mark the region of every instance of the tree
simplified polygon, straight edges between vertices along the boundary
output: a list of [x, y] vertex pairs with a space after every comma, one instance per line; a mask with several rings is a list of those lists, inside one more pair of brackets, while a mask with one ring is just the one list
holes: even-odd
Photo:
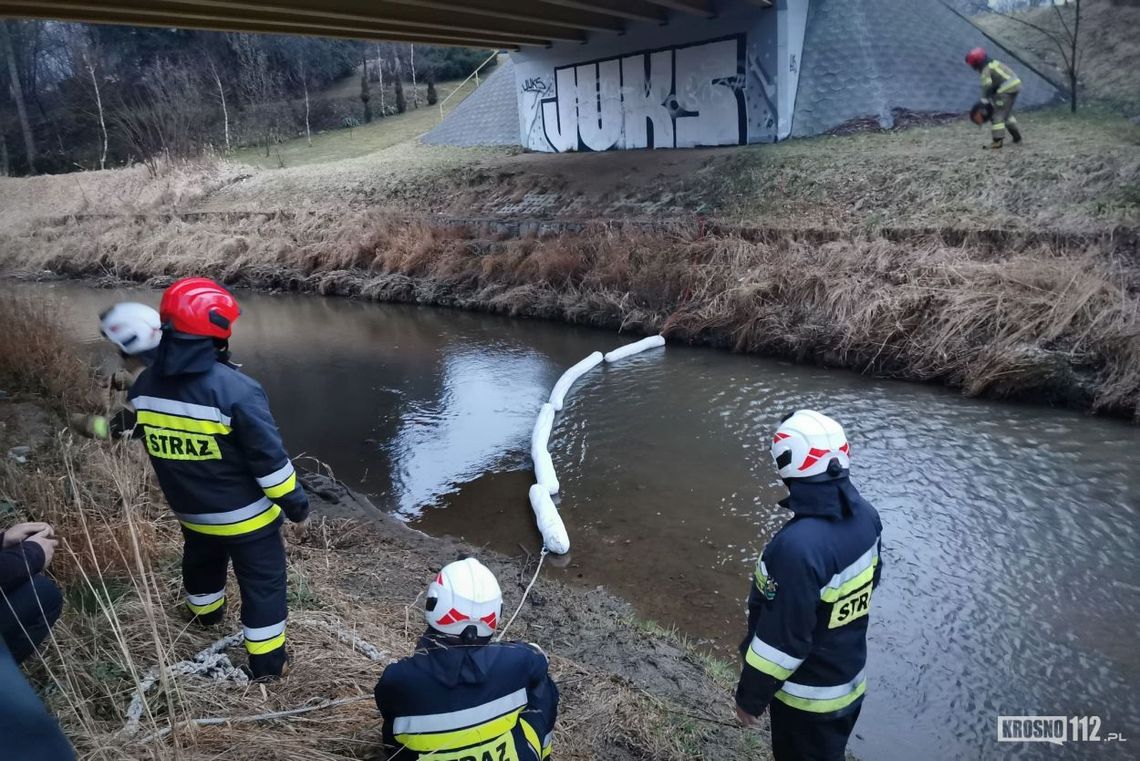
[[366, 57], [362, 57], [361, 92], [360, 97], [363, 103], [364, 111], [364, 122], [369, 124], [372, 120], [372, 112], [370, 102], [371, 97], [369, 87], [367, 72], [367, 61]]
[[223, 84], [212, 56], [207, 53], [206, 58], [214, 83], [218, 91], [223, 116], [224, 138], [225, 152], [229, 155], [231, 144], [229, 114]]
[[[1058, 48], [1063, 64], [1062, 68], [1068, 81], [1071, 113], [1076, 113], [1078, 102], [1078, 78], [1082, 53], [1079, 47], [1080, 41], [1081, 0], [1065, 0], [1062, 5], [1053, 4], [1052, 8], [1060, 29], [1052, 29], [1027, 20], [1019, 15], [1008, 13], [1000, 14], [1034, 30], [1049, 40]], [[1067, 20], [1062, 8], [1073, 8], [1072, 23]]]
[[101, 149], [99, 155], [99, 164], [100, 170], [106, 169], [109, 140], [99, 78], [96, 71], [98, 57], [93, 38], [81, 27], [77, 27], [73, 43], [78, 52], [77, 55], [88, 75], [92, 86], [98, 121], [101, 134]]
[[277, 135], [278, 121], [281, 110], [276, 103], [281, 93], [279, 69], [270, 65], [270, 57], [264, 40], [256, 35], [243, 33], [228, 35], [238, 61], [238, 83], [247, 119], [251, 122], [264, 147], [265, 156], [269, 158], [271, 145]]
[[395, 80], [395, 100], [397, 113], [405, 113], [407, 110], [407, 102], [402, 81], [397, 77]]
[[35, 173], [36, 151], [35, 142], [27, 112], [24, 95], [24, 89], [20, 78], [12, 36], [15, 25], [13, 21], [1, 21], [0, 26], [0, 45], [4, 48], [8, 69], [10, 94], [15, 102], [25, 144], [26, 162], [31, 173]]
[[412, 85], [413, 105], [414, 109], [419, 107], [418, 94], [418, 90], [416, 81], [415, 60], [415, 55], [414, 44], [409, 43], [409, 66]]

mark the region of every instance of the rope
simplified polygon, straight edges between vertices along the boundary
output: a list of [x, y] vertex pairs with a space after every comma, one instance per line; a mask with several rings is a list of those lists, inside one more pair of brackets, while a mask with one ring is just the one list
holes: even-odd
[[353, 697], [335, 700], [325, 700], [315, 705], [262, 714], [231, 717], [216, 717], [193, 719], [187, 720], [179, 724], [166, 727], [142, 739], [144, 743], [167, 736], [178, 726], [207, 726], [234, 723], [244, 723], [270, 720], [289, 717], [343, 705], [355, 703], [373, 699], [373, 695], [362, 695]]
[[505, 636], [507, 631], [513, 623], [524, 605], [531, 590], [536, 582], [542, 567], [545, 558], [550, 551], [544, 546], [541, 552], [539, 560], [534, 574], [530, 582], [527, 586], [516, 610], [507, 623], [500, 631], [498, 636], [495, 641], [497, 642], [502, 641]]
[[[239, 668], [235, 667], [223, 651], [227, 648], [241, 643], [245, 637], [239, 632], [218, 640], [189, 659], [177, 662], [164, 668], [173, 675], [201, 675], [219, 682], [231, 680], [239, 684], [248, 684], [248, 676]], [[159, 679], [164, 667], [155, 666], [150, 669], [136, 687], [135, 693], [128, 708], [126, 722], [119, 735], [129, 737], [134, 736], [138, 732], [146, 695]]]
[[[243, 642], [244, 636], [241, 631], [218, 640], [189, 659], [165, 667], [172, 676], [201, 676], [216, 682], [232, 681], [242, 685], [250, 683], [246, 673], [234, 665], [223, 651]], [[261, 721], [306, 713], [371, 698], [371, 695], [337, 700], [325, 700], [316, 705], [251, 716], [190, 719], [180, 724], [186, 726], [203, 726], [237, 722]], [[368, 642], [357, 637], [346, 629], [318, 619], [302, 619], [291, 622], [295, 625], [309, 626], [326, 632], [374, 662], [391, 662], [392, 658]], [[160, 678], [162, 667], [151, 668], [139, 683], [127, 712], [127, 720], [119, 736], [132, 737], [138, 733], [146, 695]], [[170, 725], [143, 738], [142, 742], [159, 739], [171, 733], [177, 725]]]

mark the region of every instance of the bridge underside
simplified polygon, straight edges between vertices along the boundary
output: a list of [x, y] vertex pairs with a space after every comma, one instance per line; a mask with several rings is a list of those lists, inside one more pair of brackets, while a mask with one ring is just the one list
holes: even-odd
[[[248, 0], [232, 2], [221, 0], [110, 0], [103, 2], [76, 0], [0, 0], [0, 16], [65, 20], [79, 22], [337, 37], [510, 49], [543, 48], [556, 43], [591, 43], [598, 37], [623, 36], [631, 24], [668, 24], [678, 19], [715, 17], [713, 0]], [[771, 6], [771, 0], [751, 0], [755, 6]]]

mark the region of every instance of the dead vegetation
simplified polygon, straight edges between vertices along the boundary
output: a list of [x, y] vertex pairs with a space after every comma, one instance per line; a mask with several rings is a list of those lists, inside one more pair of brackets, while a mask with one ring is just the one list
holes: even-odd
[[186, 222], [176, 219], [86, 220], [45, 228], [0, 251], [0, 267], [139, 282], [203, 273], [239, 286], [438, 305], [649, 332], [663, 330], [673, 339], [854, 369], [868, 374], [949, 384], [970, 393], [1086, 407], [1140, 419], [1140, 275], [1130, 238], [929, 233], [893, 238], [874, 234], [852, 237], [773, 231], [636, 230], [597, 225], [578, 230], [508, 237], [470, 226], [440, 226], [405, 217], [363, 212], [330, 219], [308, 216], [218, 216]]
[[[415, 600], [441, 558], [455, 558], [458, 546], [364, 521], [323, 518], [304, 544], [289, 547], [290, 648], [295, 662], [286, 680], [262, 688], [234, 679], [231, 667], [244, 659], [239, 643], [201, 673], [172, 674], [220, 638], [240, 630], [235, 609], [213, 630], [191, 627], [182, 611], [179, 573], [180, 533], [151, 478], [142, 448], [129, 442], [111, 445], [72, 439], [55, 416], [44, 427], [26, 465], [0, 460], [0, 498], [6, 522], [28, 518], [52, 522], [63, 542], [50, 569], [65, 591], [65, 612], [38, 658], [26, 668], [82, 759], [228, 759], [256, 761], [327, 761], [380, 758], [379, 721], [370, 692], [386, 662], [410, 653], [423, 626]], [[639, 649], [651, 648], [661, 673], [672, 673], [674, 694], [663, 694], [577, 657], [572, 661], [549, 646], [549, 637], [572, 637], [588, 654], [591, 636], [614, 640], [614, 632], [566, 633], [567, 604], [580, 616], [603, 595], [552, 589], [546, 579], [534, 591], [548, 596], [541, 627], [531, 629], [535, 616], [524, 609], [515, 633], [547, 644], [562, 692], [561, 716], [555, 740], [559, 759], [612, 759], [767, 758], [765, 736], [730, 727], [731, 692], [707, 676], [700, 661], [673, 648], [668, 656], [645, 634], [627, 633], [631, 661], [644, 658]], [[0, 403], [0, 452], [13, 444], [11, 418], [31, 407], [38, 412], [65, 381], [86, 387], [87, 376], [70, 376], [79, 363], [55, 322], [7, 294], [0, 301], [7, 341], [0, 345], [0, 384], [17, 399]], [[509, 609], [519, 601], [510, 579], [532, 571], [489, 553], [485, 557], [503, 581]], [[25, 367], [19, 347], [25, 341], [51, 344], [55, 350]], [[147, 679], [153, 682], [134, 724], [129, 709]], [[595, 614], [617, 628], [616, 616]]]

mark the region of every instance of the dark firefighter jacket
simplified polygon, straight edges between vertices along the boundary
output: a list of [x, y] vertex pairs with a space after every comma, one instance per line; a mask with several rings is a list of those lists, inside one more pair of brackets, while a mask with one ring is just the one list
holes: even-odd
[[842, 716], [859, 703], [865, 690], [866, 634], [873, 590], [881, 578], [881, 521], [875, 509], [860, 496], [845, 474], [836, 480], [821, 482], [789, 482], [790, 496], [779, 504], [792, 510], [795, 516], [777, 532], [763, 552], [754, 577], [749, 600], [749, 635], [741, 647], [745, 661], [737, 692], [738, 705], [752, 715], [760, 715], [773, 698], [791, 707], [821, 717]]
[[546, 656], [536, 648], [520, 642], [491, 643], [485, 638], [470, 644], [429, 631], [420, 640], [414, 655], [387, 666], [375, 688], [375, 699], [383, 718], [383, 738], [392, 758], [401, 761], [430, 757], [434, 761], [539, 761], [549, 756], [559, 690], [549, 676]]
[[980, 73], [981, 89], [981, 96], [984, 102], [988, 102], [1000, 95], [1020, 92], [1021, 81], [1013, 71], [1006, 65], [994, 59], [988, 59]]
[[308, 503], [270, 412], [267, 397], [259, 384], [225, 362], [220, 362], [212, 339], [186, 336], [165, 332], [154, 363], [137, 378], [128, 395], [154, 469], [169, 504], [186, 530], [233, 541], [259, 537], [279, 527], [282, 510], [291, 521], [299, 522], [308, 516]]

